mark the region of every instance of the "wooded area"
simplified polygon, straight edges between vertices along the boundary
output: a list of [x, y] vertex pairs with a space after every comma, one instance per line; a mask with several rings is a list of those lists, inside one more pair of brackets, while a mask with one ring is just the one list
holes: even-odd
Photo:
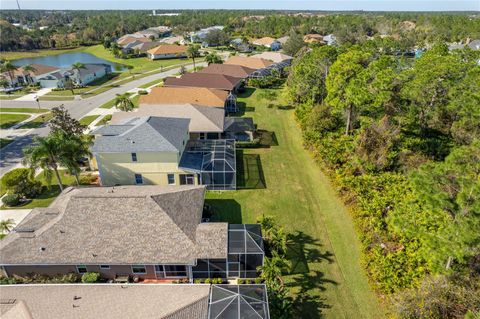
[[[473, 38], [480, 38], [480, 19], [472, 18], [467, 14], [445, 13], [347, 13], [300, 15], [291, 12], [259, 11], [207, 10], [183, 11], [179, 16], [151, 16], [149, 11], [77, 11], [3, 10], [0, 14], [0, 25], [2, 32], [0, 43], [0, 50], [5, 51], [68, 47], [102, 43], [105, 38], [115, 38], [154, 26], [163, 25], [172, 27], [175, 33], [180, 35], [214, 25], [224, 25], [226, 32], [233, 36], [260, 37], [264, 36], [281, 37], [288, 34], [294, 27], [300, 34], [313, 33], [328, 34], [334, 33], [340, 43], [363, 43], [371, 36], [389, 35], [399, 40], [395, 43], [402, 48], [409, 48], [438, 40], [453, 42]], [[12, 22], [31, 27], [32, 30], [25, 30], [21, 27], [12, 26]]]
[[350, 203], [363, 245], [365, 268], [373, 285], [380, 293], [388, 295], [402, 318], [463, 318], [468, 311], [479, 312], [480, 296], [480, 81], [479, 51], [467, 50], [449, 51], [445, 44], [437, 44], [418, 59], [407, 59], [385, 54], [381, 42], [367, 46], [319, 47], [309, 52], [303, 51], [292, 67], [288, 82], [288, 96], [296, 106], [296, 115], [303, 129], [305, 143], [328, 170], [339, 187], [346, 202]]

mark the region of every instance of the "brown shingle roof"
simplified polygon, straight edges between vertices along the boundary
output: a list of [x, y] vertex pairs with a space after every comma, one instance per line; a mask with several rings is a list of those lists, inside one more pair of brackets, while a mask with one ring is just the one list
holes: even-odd
[[139, 37], [129, 36], [125, 36], [118, 40], [117, 43], [121, 46], [123, 46], [135, 41], [146, 42], [151, 42], [151, 40], [149, 38], [145, 37]]
[[210, 290], [210, 285], [201, 284], [183, 285], [165, 284], [151, 285], [145, 284], [141, 285], [97, 284], [36, 284], [32, 285], [8, 285], [1, 288], [2, 299], [10, 299], [11, 304], [0, 304], [0, 318], [31, 319], [58, 319], [71, 318], [82, 319], [93, 318], [112, 319], [125, 318], [148, 319], [204, 319], [208, 317], [208, 302]]
[[[60, 70], [58, 69], [60, 68], [47, 65], [39, 64], [31, 64], [31, 65], [35, 70], [36, 71], [32, 72], [35, 76], [43, 75], [44, 74], [54, 72]], [[23, 67], [21, 67], [14, 71], [15, 76], [16, 75], [26, 75], [30, 73], [30, 72], [24, 70]]]
[[257, 70], [239, 65], [227, 64], [210, 64], [209, 66], [197, 72], [197, 73], [220, 74], [241, 78], [246, 78]]
[[223, 90], [213, 89], [201, 87], [154, 87], [148, 95], [142, 95], [140, 98], [139, 104], [181, 104], [186, 103], [223, 108], [228, 95], [228, 93]]
[[[109, 264], [149, 264], [166, 263], [193, 264], [200, 254], [207, 252], [212, 253], [208, 258], [227, 258], [227, 243], [222, 241], [223, 235], [208, 242], [204, 241], [204, 228], [201, 224], [205, 191], [203, 186], [120, 186], [113, 189], [109, 187], [67, 188], [47, 209], [35, 209], [10, 233], [0, 243], [0, 263], [14, 265]], [[210, 223], [217, 233], [227, 232], [228, 225], [224, 223]], [[41, 225], [36, 216], [44, 214]], [[205, 244], [209, 247], [199, 247]]]
[[224, 64], [240, 65], [246, 67], [251, 68], [256, 70], [265, 68], [275, 63], [272, 63], [274, 62], [268, 60], [256, 58], [241, 56], [233, 56], [228, 59]]
[[272, 44], [276, 39], [275, 39], [271, 37], [264, 37], [259, 39], [255, 39], [251, 42], [256, 45], [261, 45], [268, 46]]
[[157, 55], [158, 54], [173, 54], [186, 53], [187, 49], [187, 46], [176, 45], [166, 44], [162, 44], [160, 45], [147, 51], [148, 53]]
[[234, 89], [239, 83], [243, 79], [239, 78], [233, 77], [220, 74], [196, 73], [187, 73], [179, 78], [175, 78], [171, 77], [166, 78], [164, 82], [164, 86], [187, 87], [202, 87], [225, 90], [230, 91]]

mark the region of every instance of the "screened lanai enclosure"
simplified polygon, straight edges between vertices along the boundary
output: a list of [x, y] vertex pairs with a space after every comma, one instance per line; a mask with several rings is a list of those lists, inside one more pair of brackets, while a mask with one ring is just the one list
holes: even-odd
[[209, 310], [208, 319], [269, 319], [268, 297], [265, 285], [213, 285], [210, 291], [209, 304]]
[[236, 190], [236, 165], [235, 140], [190, 140], [187, 145], [180, 161], [179, 167], [184, 170], [196, 173], [199, 177], [200, 184], [205, 185], [210, 190]]
[[257, 224], [230, 224], [228, 231], [228, 255], [227, 259], [198, 259], [196, 266], [192, 267], [193, 279], [204, 278], [256, 278], [260, 274], [257, 268], [263, 265], [264, 253], [264, 248], [261, 230], [261, 225]]

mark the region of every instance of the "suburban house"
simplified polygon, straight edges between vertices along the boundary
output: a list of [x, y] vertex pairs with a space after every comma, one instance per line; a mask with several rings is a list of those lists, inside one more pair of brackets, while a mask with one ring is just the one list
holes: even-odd
[[293, 59], [293, 57], [279, 52], [262, 52], [262, 53], [250, 56], [252, 57], [250, 58], [255, 58], [260, 59], [269, 60], [275, 63], [276, 64], [284, 63], [285, 62], [289, 64], [290, 64]]
[[116, 187], [70, 187], [64, 190], [48, 208], [34, 208], [0, 243], [1, 267], [4, 276], [28, 276], [32, 274], [52, 276], [73, 273], [81, 275], [87, 272], [97, 272], [103, 280], [122, 282], [134, 282], [181, 279], [190, 282], [197, 278], [256, 278], [258, 274], [257, 267], [263, 265], [264, 248], [260, 224], [231, 224], [220, 222], [202, 222], [204, 206], [205, 186], [120, 186]]
[[185, 45], [186, 43], [183, 36], [172, 36], [170, 37], [162, 38], [158, 40], [158, 42], [168, 44], [176, 44]]
[[167, 118], [184, 118], [190, 120], [188, 129], [189, 133], [189, 139], [193, 140], [198, 139], [219, 139], [224, 130], [224, 122], [225, 112], [223, 108], [214, 107], [191, 104], [140, 104], [139, 108], [132, 112], [117, 112], [113, 113], [111, 122], [109, 123], [113, 125], [122, 123], [126, 120], [133, 117], [143, 117], [147, 116]]
[[239, 91], [243, 86], [243, 79], [241, 78], [220, 74], [215, 74], [201, 73], [195, 72], [197, 73], [187, 73], [178, 78], [174, 77], [167, 77], [164, 82], [164, 86], [169, 87], [201, 87], [222, 90], [232, 93]]
[[84, 64], [84, 68], [76, 69], [72, 69], [66, 72], [66, 77], [70, 78], [79, 85], [85, 85], [103, 77], [112, 72], [111, 66], [107, 64], [97, 63], [99, 64]]
[[261, 46], [266, 47], [274, 51], [280, 50], [281, 48], [281, 43], [276, 40], [276, 39], [269, 37], [262, 37], [264, 38], [256, 39], [252, 40], [252, 44], [257, 46]]
[[38, 82], [41, 88], [64, 88], [66, 83], [65, 71], [59, 71], [57, 72], [56, 72], [44, 75], [43, 76], [38, 78]]
[[284, 37], [281, 37], [275, 40], [278, 42], [283, 46], [288, 40], [291, 37], [287, 36], [282, 36]]
[[246, 318], [269, 319], [269, 312], [267, 290], [265, 285], [220, 285], [198, 284], [161, 284], [157, 285], [139, 284], [28, 284], [26, 285], [5, 285], [1, 286], [0, 315], [3, 319], [63, 319], [67, 318], [88, 319], [94, 318], [111, 319], [127, 318], [144, 319], [221, 319]]
[[244, 41], [242, 38], [236, 38], [230, 41], [230, 46], [234, 48], [236, 50], [240, 52], [251, 52], [252, 50], [249, 43]]
[[160, 43], [158, 42], [150, 42], [138, 41], [138, 40], [129, 43], [122, 47], [121, 51], [125, 54], [137, 53], [140, 54], [146, 54], [147, 51], [160, 45]]
[[221, 74], [232, 77], [246, 79], [257, 70], [239, 65], [227, 64], [213, 64], [213, 63], [204, 68], [196, 73], [217, 74]]
[[[127, 114], [125, 120], [113, 124], [100, 127], [90, 133], [96, 137], [91, 150], [94, 156], [92, 167], [98, 168], [101, 184], [105, 186], [120, 185], [148, 184], [163, 185], [206, 185], [208, 189], [225, 190], [236, 189], [236, 163], [235, 140], [207, 139], [189, 139], [190, 118], [185, 114], [185, 118], [159, 117], [151, 116], [137, 117], [133, 114]], [[199, 109], [185, 106], [184, 109], [189, 111], [196, 116], [195, 121], [200, 122], [200, 118], [213, 127], [211, 118], [207, 119], [204, 114], [199, 115]], [[152, 113], [171, 111], [167, 106], [158, 111], [151, 107]], [[214, 132], [216, 138], [220, 132]]]
[[162, 44], [158, 46], [147, 51], [147, 55], [150, 59], [154, 60], [159, 59], [182, 58], [184, 58], [188, 55], [186, 54], [187, 50], [187, 46], [176, 45], [166, 44]]
[[303, 41], [307, 43], [317, 43], [324, 44], [323, 36], [319, 34], [307, 34], [303, 37]]
[[17, 70], [13, 70], [11, 73], [7, 72], [2, 73], [0, 76], [9, 82], [11, 86], [26, 84], [35, 84], [39, 83], [39, 79], [43, 77], [60, 71], [59, 68], [41, 64], [30, 64], [36, 70], [32, 71], [25, 71], [23, 67], [19, 67]]
[[337, 40], [336, 36], [332, 34], [329, 34], [323, 37], [323, 41], [328, 45], [335, 45], [337, 44]]
[[224, 29], [224, 26], [214, 26], [206, 28], [205, 28], [198, 30], [200, 31], [192, 32], [190, 34], [190, 41], [196, 43], [204, 42], [206, 38], [210, 31], [215, 30], [220, 30], [220, 31]]
[[186, 103], [207, 106], [211, 106], [225, 109], [228, 112], [234, 112], [237, 110], [236, 99], [235, 95], [222, 90], [200, 87], [153, 87], [148, 95], [143, 95], [140, 97], [139, 104], [141, 106], [145, 104], [182, 104]]
[[117, 40], [117, 44], [122, 47], [123, 47], [133, 42], [152, 42], [152, 40], [150, 38], [135, 36], [129, 34], [122, 37]]
[[257, 70], [260, 70], [266, 68], [271, 65], [274, 64], [272, 61], [263, 59], [249, 57], [243, 56], [232, 56], [224, 62], [224, 64], [229, 65], [238, 65]]

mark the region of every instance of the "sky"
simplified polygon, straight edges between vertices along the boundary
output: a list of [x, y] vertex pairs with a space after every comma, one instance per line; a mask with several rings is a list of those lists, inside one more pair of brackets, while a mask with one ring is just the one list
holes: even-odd
[[[22, 9], [93, 10], [101, 10], [110, 9], [114, 10], [145, 9], [169, 10], [174, 9], [264, 9], [287, 10], [327, 10], [331, 11], [342, 10], [348, 11], [353, 10], [378, 11], [480, 11], [480, 0], [358, 0], [299, 0], [295, 1], [289, 0], [225, 0], [221, 1], [207, 0], [158, 0], [154, 1], [150, 0], [18, 0]], [[0, 9], [17, 9], [16, 0], [0, 0]]]

